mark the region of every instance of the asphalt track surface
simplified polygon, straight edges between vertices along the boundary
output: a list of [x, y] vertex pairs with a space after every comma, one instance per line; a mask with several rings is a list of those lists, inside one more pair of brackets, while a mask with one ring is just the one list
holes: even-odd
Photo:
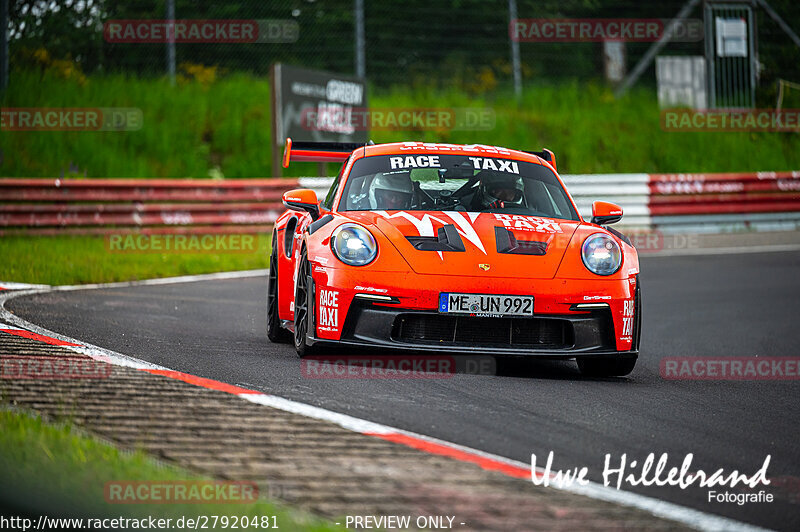
[[625, 489], [749, 523], [782, 530], [800, 530], [800, 415], [798, 408], [800, 381], [704, 381], [666, 380], [659, 375], [662, 357], [745, 356], [798, 356], [800, 341], [800, 251], [725, 255], [642, 258], [643, 316], [642, 355], [630, 378], [585, 380], [572, 362], [533, 360], [500, 361], [496, 375], [461, 374], [435, 379], [311, 379], [305, 376], [292, 346], [269, 343], [264, 331], [266, 277], [181, 284], [56, 292], [9, 300], [6, 307], [26, 320], [71, 337], [173, 369], [228, 382], [526, 462], [535, 453], [541, 466], [549, 451], [555, 452], [554, 468], [589, 467], [589, 478], [601, 482], [606, 452], [616, 466], [624, 452], [630, 460], [642, 460], [650, 453], [669, 453], [669, 466], [680, 466], [687, 453], [694, 453], [693, 469], [755, 472], [770, 454], [769, 476], [791, 477], [789, 490], [765, 488], [776, 495], [776, 502], [744, 504], [708, 502], [708, 488], [637, 487]]

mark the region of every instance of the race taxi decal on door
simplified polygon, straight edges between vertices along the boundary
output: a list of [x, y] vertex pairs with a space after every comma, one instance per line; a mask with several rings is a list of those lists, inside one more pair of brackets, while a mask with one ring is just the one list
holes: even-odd
[[319, 312], [318, 327], [320, 331], [334, 332], [338, 332], [339, 328], [338, 312], [339, 308], [339, 292], [334, 290], [322, 289], [319, 295]]

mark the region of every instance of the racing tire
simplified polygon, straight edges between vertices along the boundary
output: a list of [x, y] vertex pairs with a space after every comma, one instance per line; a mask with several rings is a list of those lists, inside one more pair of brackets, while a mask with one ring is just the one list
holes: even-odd
[[317, 350], [315, 347], [306, 343], [306, 339], [308, 332], [313, 326], [315, 296], [313, 283], [307, 282], [311, 276], [311, 270], [305, 249], [303, 249], [297, 274], [294, 309], [294, 344], [297, 354], [302, 358], [314, 354]]
[[278, 309], [278, 278], [278, 273], [277, 238], [273, 235], [272, 251], [270, 257], [266, 308], [266, 327], [268, 339], [274, 343], [289, 343], [291, 339], [291, 333], [282, 327]]

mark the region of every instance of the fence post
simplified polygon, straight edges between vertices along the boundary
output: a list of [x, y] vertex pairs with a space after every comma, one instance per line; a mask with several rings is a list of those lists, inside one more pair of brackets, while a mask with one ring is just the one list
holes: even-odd
[[365, 41], [364, 18], [364, 0], [355, 0], [354, 12], [355, 18], [355, 49], [356, 77], [365, 78]]
[[514, 83], [514, 89], [517, 100], [521, 99], [522, 93], [521, 67], [519, 41], [513, 38], [511, 29], [514, 22], [517, 18], [517, 7], [516, 0], [509, 0], [509, 23], [508, 30], [511, 49], [512, 63]]
[[8, 31], [9, 9], [9, 0], [0, 0], [1, 4], [0, 9], [0, 24], [2, 31], [2, 38], [0, 44], [0, 91], [5, 91], [8, 85], [9, 77], [9, 35]]
[[174, 22], [175, 20], [175, 0], [167, 0], [167, 9], [166, 18], [169, 25], [168, 30], [168, 35], [166, 51], [166, 55], [168, 76], [171, 84], [175, 85], [176, 69], [175, 30]]

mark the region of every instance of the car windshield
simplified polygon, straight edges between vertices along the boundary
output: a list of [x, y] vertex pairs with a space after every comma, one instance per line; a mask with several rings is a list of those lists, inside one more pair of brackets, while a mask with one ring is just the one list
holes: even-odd
[[363, 157], [354, 163], [346, 183], [339, 207], [339, 211], [384, 211], [395, 210], [418, 211], [455, 211], [488, 212], [542, 216], [577, 221], [579, 218], [555, 174], [548, 168], [539, 164], [496, 157], [430, 154], [410, 154]]

